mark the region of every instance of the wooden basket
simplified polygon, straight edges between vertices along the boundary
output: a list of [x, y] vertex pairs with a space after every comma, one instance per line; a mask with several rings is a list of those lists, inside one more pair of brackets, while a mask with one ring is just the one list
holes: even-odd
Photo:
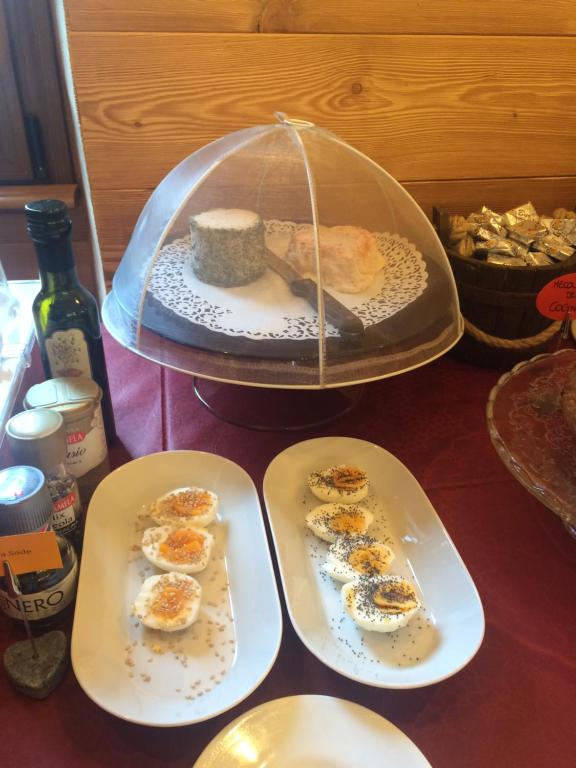
[[461, 309], [466, 328], [465, 334], [454, 350], [454, 354], [463, 360], [486, 367], [509, 368], [522, 360], [528, 359], [549, 349], [552, 338], [560, 326], [539, 314], [535, 307], [536, 297], [542, 287], [556, 277], [576, 270], [576, 254], [566, 261], [547, 266], [507, 268], [476, 259], [461, 257], [449, 244], [449, 214], [441, 208], [433, 208], [433, 223], [446, 251], [456, 281]]

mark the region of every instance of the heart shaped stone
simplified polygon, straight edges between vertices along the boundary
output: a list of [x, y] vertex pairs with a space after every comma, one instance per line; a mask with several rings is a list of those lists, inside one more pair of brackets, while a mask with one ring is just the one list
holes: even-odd
[[3, 657], [4, 667], [9, 678], [18, 690], [32, 698], [41, 699], [45, 698], [55, 689], [62, 679], [68, 665], [68, 642], [65, 634], [60, 631], [51, 631], [34, 639], [38, 658], [34, 658], [34, 648], [29, 640], [19, 641], [9, 646], [6, 650]]

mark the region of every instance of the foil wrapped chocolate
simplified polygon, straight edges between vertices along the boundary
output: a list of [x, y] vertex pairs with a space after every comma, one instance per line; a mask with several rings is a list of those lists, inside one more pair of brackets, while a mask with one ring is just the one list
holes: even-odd
[[537, 249], [557, 261], [565, 261], [571, 257], [574, 253], [575, 249], [567, 244], [562, 238], [554, 235], [547, 235], [536, 242]]
[[499, 266], [512, 267], [524, 267], [527, 265], [523, 259], [515, 257], [511, 257], [501, 254], [491, 252], [488, 254], [486, 259], [487, 263], [494, 264]]
[[487, 232], [490, 238], [496, 235], [501, 237], [505, 237], [507, 233], [506, 227], [503, 224], [501, 216], [490, 209], [484, 206], [480, 212], [471, 214], [467, 220], [467, 226], [468, 232], [474, 236], [483, 239], [488, 239]]
[[483, 254], [488, 253], [499, 254], [523, 259], [528, 250], [527, 248], [512, 240], [504, 238], [495, 238], [483, 241], [476, 244], [476, 252]]
[[542, 217], [540, 221], [543, 226], [549, 233], [558, 237], [566, 238], [568, 236], [572, 234], [576, 231], [576, 220], [567, 218], [563, 219], [555, 219]]
[[554, 260], [549, 257], [544, 253], [536, 251], [528, 251], [525, 258], [526, 264], [529, 266], [549, 266], [554, 263]]
[[545, 236], [548, 232], [547, 228], [537, 221], [529, 220], [522, 220], [510, 227], [508, 233], [508, 237], [527, 247], [529, 246], [537, 239]]
[[532, 203], [529, 202], [506, 212], [502, 217], [503, 224], [508, 228], [524, 220], [538, 221], [538, 215]]
[[551, 216], [539, 216], [532, 203], [529, 202], [500, 214], [485, 206], [465, 218], [461, 216], [450, 216], [450, 227], [449, 242], [459, 255], [465, 258], [480, 259], [499, 266], [514, 266], [543, 267], [571, 260], [576, 253], [576, 212], [557, 208]]

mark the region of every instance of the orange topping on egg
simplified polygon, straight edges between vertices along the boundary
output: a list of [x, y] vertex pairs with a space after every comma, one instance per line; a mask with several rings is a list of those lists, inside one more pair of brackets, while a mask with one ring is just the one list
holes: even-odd
[[155, 595], [149, 610], [151, 614], [160, 618], [169, 619], [174, 619], [179, 616], [186, 607], [187, 603], [194, 595], [194, 590], [191, 585], [185, 582], [175, 582], [164, 585]]
[[367, 547], [362, 548], [358, 547], [351, 552], [348, 558], [348, 562], [353, 569], [361, 573], [368, 574], [381, 573], [386, 570], [386, 563], [378, 549]]
[[343, 511], [336, 514], [330, 518], [330, 527], [335, 533], [342, 534], [349, 534], [362, 533], [365, 528], [364, 518], [357, 513]]
[[207, 491], [201, 490], [187, 490], [169, 497], [170, 505], [175, 514], [181, 516], [191, 516], [203, 514], [209, 509], [212, 503], [212, 497]]
[[165, 559], [174, 563], [190, 563], [195, 561], [203, 550], [204, 544], [204, 537], [196, 531], [184, 528], [172, 532], [167, 537], [159, 546], [159, 552]]
[[334, 468], [331, 473], [331, 481], [334, 487], [345, 490], [355, 490], [363, 485], [366, 481], [366, 473], [355, 467], [343, 465]]

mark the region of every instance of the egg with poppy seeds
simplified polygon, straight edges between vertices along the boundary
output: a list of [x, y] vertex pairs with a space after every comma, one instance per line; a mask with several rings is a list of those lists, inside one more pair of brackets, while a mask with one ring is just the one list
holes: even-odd
[[158, 526], [144, 530], [141, 546], [144, 555], [151, 563], [162, 570], [190, 574], [199, 572], [207, 568], [214, 542], [214, 536], [202, 528], [188, 527]]
[[367, 473], [358, 467], [346, 464], [342, 464], [311, 473], [308, 479], [308, 485], [312, 493], [320, 500], [326, 502], [356, 503], [368, 496], [369, 484]]
[[382, 575], [388, 570], [395, 556], [391, 548], [369, 535], [361, 535], [357, 536], [339, 536], [330, 547], [327, 554], [327, 561], [323, 566], [323, 570], [335, 579], [344, 583], [355, 579], [362, 575]]
[[373, 514], [367, 509], [359, 505], [332, 503], [327, 503], [316, 507], [307, 514], [305, 520], [307, 526], [315, 535], [325, 541], [332, 543], [340, 536], [352, 536], [364, 534], [373, 521]]
[[421, 607], [420, 601], [412, 584], [402, 577], [394, 575], [384, 575], [380, 576], [362, 576], [355, 580], [345, 583], [341, 590], [341, 600], [346, 611], [359, 627], [369, 631], [391, 632], [405, 626]]
[[149, 512], [153, 520], [159, 525], [188, 526], [204, 527], [208, 525], [215, 519], [218, 508], [218, 496], [211, 491], [197, 487], [182, 487], [169, 492], [158, 498], [151, 506]]

